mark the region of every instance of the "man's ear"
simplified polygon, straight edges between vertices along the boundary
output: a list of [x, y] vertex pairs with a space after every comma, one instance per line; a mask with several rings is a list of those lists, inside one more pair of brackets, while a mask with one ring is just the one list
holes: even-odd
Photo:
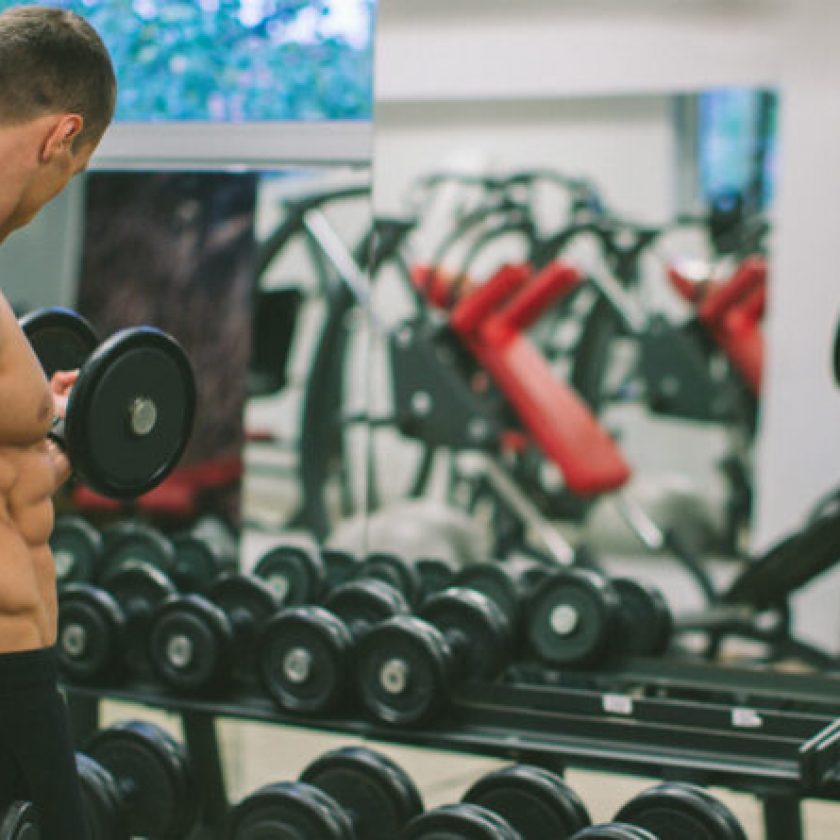
[[71, 113], [58, 116], [50, 125], [41, 149], [41, 162], [46, 163], [51, 162], [56, 156], [72, 152], [74, 142], [81, 132], [83, 127], [83, 119], [80, 115]]

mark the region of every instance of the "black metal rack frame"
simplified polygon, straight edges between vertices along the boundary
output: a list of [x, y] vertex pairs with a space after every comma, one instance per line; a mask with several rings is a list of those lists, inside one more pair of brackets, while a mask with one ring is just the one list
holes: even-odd
[[202, 700], [182, 697], [151, 683], [134, 682], [120, 686], [70, 686], [66, 687], [78, 742], [97, 727], [99, 701], [105, 698], [165, 709], [181, 716], [186, 744], [195, 765], [199, 790], [204, 804], [201, 837], [220, 838], [229, 806], [215, 724], [217, 717], [250, 720], [335, 732], [386, 742], [535, 762], [557, 770], [574, 767], [689, 781], [751, 793], [763, 801], [766, 840], [803, 840], [800, 804], [806, 797], [840, 801], [840, 678], [658, 660], [634, 660], [617, 665], [606, 671], [553, 673], [523, 665], [515, 670], [515, 682], [464, 684], [454, 696], [447, 714], [430, 727], [414, 729], [386, 727], [356, 715], [314, 719], [281, 712], [268, 698], [244, 687]]

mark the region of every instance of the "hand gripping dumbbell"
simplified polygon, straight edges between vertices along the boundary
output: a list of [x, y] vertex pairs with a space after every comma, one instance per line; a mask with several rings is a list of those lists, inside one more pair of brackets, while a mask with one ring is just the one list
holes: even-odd
[[196, 824], [199, 812], [199, 800], [187, 752], [181, 744], [156, 725], [141, 721], [126, 721], [96, 733], [86, 745], [83, 753], [77, 753], [77, 767], [90, 840], [127, 840], [134, 837], [142, 837], [151, 840], [182, 840], [189, 835]]
[[667, 648], [672, 628], [671, 613], [660, 593], [654, 588], [628, 578], [611, 579], [591, 569], [568, 568], [550, 575], [539, 584], [530, 599], [525, 630], [529, 647], [542, 662], [559, 667], [592, 666], [614, 656], [654, 656], [660, 654]]
[[174, 556], [171, 577], [180, 590], [190, 592], [203, 592], [217, 577], [227, 573], [234, 573], [238, 568], [238, 550], [235, 538], [226, 524], [215, 517], [205, 515], [189, 528], [173, 535], [171, 539]]
[[395, 840], [403, 826], [424, 810], [422, 800], [414, 783], [400, 767], [382, 754], [363, 747], [349, 747], [323, 754], [305, 769], [296, 783], [277, 783], [264, 786], [241, 801], [232, 810], [226, 840], [256, 840], [260, 838], [293, 838], [327, 840]]
[[[263, 554], [254, 566], [253, 573], [267, 582], [281, 602], [287, 606], [293, 606], [319, 603], [327, 585], [327, 574], [322, 554], [312, 545], [301, 543], [283, 542], [273, 547]], [[348, 561], [356, 564], [355, 557]]]
[[393, 725], [414, 725], [429, 721], [449, 700], [453, 689], [460, 681], [472, 679], [491, 680], [498, 676], [511, 658], [511, 629], [506, 617], [494, 602], [480, 592], [461, 588], [451, 588], [429, 597], [416, 616], [397, 616], [374, 627], [360, 639], [356, 649], [355, 670], [357, 689], [364, 706], [377, 720]]
[[88, 323], [76, 313], [58, 308], [37, 310], [21, 318], [19, 322], [48, 378], [58, 371], [80, 370], [69, 396], [65, 418], [56, 423], [50, 435], [66, 452], [76, 475], [92, 489], [112, 498], [134, 498], [157, 486], [176, 465], [188, 441], [194, 417], [196, 397], [195, 382], [189, 361], [176, 340], [151, 326], [121, 330], [97, 346], [97, 337]]
[[185, 693], [201, 693], [216, 689], [229, 682], [250, 685], [256, 680], [255, 645], [264, 624], [281, 606], [274, 592], [265, 581], [250, 575], [231, 573], [217, 578], [202, 596], [196, 593], [172, 597], [160, 605], [152, 619], [148, 637], [149, 654], [153, 671], [160, 680], [173, 689]]
[[104, 542], [101, 532], [84, 517], [73, 514], [65, 514], [56, 517], [49, 542], [55, 566], [57, 584], [59, 587], [69, 583], [92, 582], [99, 576], [102, 565]]
[[492, 772], [479, 779], [463, 796], [461, 803], [431, 810], [415, 818], [400, 836], [404, 840], [436, 840], [440, 838], [467, 838], [471, 840], [500, 840], [504, 838], [519, 840], [566, 840], [591, 824], [589, 813], [578, 795], [557, 774], [539, 767], [528, 765], [513, 765]]
[[149, 667], [146, 645], [150, 620], [156, 607], [177, 592], [174, 585], [159, 569], [144, 562], [124, 563], [103, 573], [100, 587], [89, 584], [68, 584], [59, 594], [58, 619], [58, 651], [60, 668], [65, 676], [74, 682], [86, 682], [119, 677], [124, 671], [145, 672]]
[[35, 807], [31, 802], [23, 801], [15, 801], [7, 808], [0, 822], [0, 840], [39, 840], [40, 836], [39, 824]]
[[694, 840], [747, 840], [744, 829], [729, 808], [703, 788], [694, 784], [671, 782], [654, 786], [643, 791], [620, 808], [614, 818], [615, 822], [631, 824], [647, 830], [659, 840], [683, 840], [688, 837]]
[[258, 665], [263, 686], [275, 702], [285, 710], [317, 714], [336, 708], [346, 697], [352, 671], [351, 654], [358, 639], [372, 627], [395, 616], [408, 614], [409, 606], [403, 595], [392, 587], [380, 581], [368, 579], [348, 582], [340, 585], [329, 593], [321, 606], [301, 607], [282, 610], [267, 623], [258, 643]]

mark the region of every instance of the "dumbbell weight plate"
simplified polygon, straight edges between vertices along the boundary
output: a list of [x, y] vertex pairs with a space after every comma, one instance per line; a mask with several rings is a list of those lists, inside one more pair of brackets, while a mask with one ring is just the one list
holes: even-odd
[[495, 603], [481, 593], [467, 589], [453, 587], [431, 596], [417, 615], [445, 633], [450, 631], [460, 633], [466, 642], [463, 653], [466, 660], [459, 665], [470, 679], [494, 679], [510, 660], [511, 632], [507, 619]]
[[304, 713], [321, 713], [335, 708], [344, 698], [348, 682], [349, 668], [349, 654], [353, 645], [353, 638], [345, 623], [327, 610], [317, 607], [300, 607], [283, 610], [268, 622], [260, 636], [258, 644], [257, 665], [261, 682], [267, 692], [278, 705], [285, 710]]
[[557, 775], [539, 767], [521, 764], [503, 768], [485, 775], [469, 788], [462, 798], [463, 802], [482, 806], [504, 817], [516, 830], [524, 840], [541, 840], [546, 837], [565, 838], [592, 824], [589, 814], [579, 795]]
[[0, 822], [0, 840], [38, 840], [41, 836], [35, 806], [30, 802], [18, 801], [11, 804]]
[[325, 548], [320, 552], [324, 564], [326, 579], [326, 588], [328, 592], [334, 588], [348, 582], [354, 578], [356, 570], [360, 562], [353, 553], [339, 549]]
[[399, 591], [382, 581], [367, 579], [345, 583], [330, 591], [325, 600], [323, 606], [346, 623], [352, 631], [368, 627], [395, 616], [409, 613], [409, 604]]
[[324, 791], [353, 816], [356, 836], [365, 840], [391, 840], [397, 837], [404, 826], [423, 811], [423, 803], [417, 788], [402, 768], [381, 753], [362, 747], [348, 747], [329, 752], [319, 757], [303, 771], [299, 779]]
[[460, 804], [444, 805], [429, 811], [411, 821], [400, 836], [400, 840], [522, 840], [521, 836], [500, 816], [489, 810], [476, 805]]
[[68, 584], [61, 592], [59, 598], [57, 647], [59, 666], [63, 674], [73, 682], [85, 682], [113, 676], [120, 670], [125, 632], [125, 622], [122, 610], [117, 602], [108, 592], [88, 584]]
[[567, 667], [591, 665], [605, 655], [614, 633], [619, 609], [619, 596], [604, 576], [588, 570], [571, 568], [556, 573], [542, 582], [537, 588], [529, 604], [526, 632], [530, 646], [539, 659], [548, 664]]
[[70, 394], [65, 422], [65, 440], [70, 459], [78, 476], [95, 491], [114, 498], [130, 498], [138, 496], [157, 486], [176, 465], [189, 439], [194, 417], [196, 396], [194, 377], [188, 359], [178, 344], [164, 333], [149, 326], [119, 331], [98, 347], [87, 360]]
[[427, 597], [448, 587], [453, 585], [456, 570], [452, 565], [441, 559], [428, 557], [416, 559], [415, 564], [421, 579], [421, 589], [420, 604]]
[[56, 307], [35, 310], [19, 318], [19, 325], [32, 346], [48, 379], [57, 371], [72, 371], [81, 367], [98, 345], [99, 340], [91, 324], [80, 315], [68, 309]]
[[49, 541], [55, 566], [57, 583], [60, 586], [71, 583], [88, 582], [95, 580], [99, 572], [103, 550], [103, 541], [100, 532], [89, 522], [81, 517], [73, 515], [57, 516]]
[[661, 840], [657, 836], [646, 830], [637, 826], [621, 823], [605, 823], [587, 828], [571, 836], [568, 840]]
[[84, 814], [90, 840], [129, 840], [128, 822], [123, 797], [116, 778], [97, 761], [85, 753], [76, 752], [76, 764]]
[[409, 603], [413, 604], [417, 602], [421, 593], [422, 583], [418, 572], [415, 567], [407, 562], [397, 555], [385, 552], [370, 553], [360, 564], [354, 576], [358, 579], [367, 579], [380, 580], [401, 592]]
[[186, 750], [166, 732], [156, 725], [143, 721], [126, 721], [96, 733], [86, 746], [85, 752], [104, 767], [117, 779], [126, 798], [130, 835], [165, 840], [181, 840], [188, 835], [198, 817], [199, 805]]
[[200, 596], [193, 594], [169, 599], [158, 608], [152, 620], [148, 636], [149, 657], [153, 671], [166, 684], [180, 692], [201, 693], [217, 687], [230, 667], [233, 643], [233, 632], [229, 619], [217, 605]]
[[156, 568], [167, 575], [171, 575], [175, 561], [175, 553], [173, 543], [157, 529], [145, 523], [134, 520], [126, 520], [109, 527], [103, 533], [105, 548], [102, 575], [107, 574], [127, 564], [144, 563]]
[[283, 544], [274, 547], [262, 556], [254, 568], [254, 574], [267, 582], [274, 592], [279, 602], [286, 606], [302, 606], [317, 603], [322, 595], [325, 583], [325, 572], [323, 564], [315, 552], [301, 545]]
[[206, 590], [220, 574], [234, 572], [236, 567], [234, 559], [222, 553], [207, 539], [192, 532], [184, 532], [173, 536], [171, 542], [174, 554], [174, 562], [171, 573], [172, 578], [181, 591], [201, 592]]
[[457, 666], [455, 655], [442, 633], [429, 623], [411, 616], [398, 616], [378, 625], [362, 636], [357, 645], [355, 659], [355, 672], [358, 690], [365, 708], [380, 722], [398, 726], [417, 725], [429, 720], [448, 702], [454, 677], [453, 669]]
[[226, 840], [303, 840], [310, 838], [321, 840], [358, 840], [350, 818], [337, 802], [319, 789], [303, 783], [284, 782], [268, 785], [249, 795], [231, 810]]
[[619, 608], [617, 618], [617, 631], [615, 635], [615, 645], [617, 652], [630, 656], [658, 656], [665, 652], [669, 644], [673, 627], [672, 615], [667, 603], [661, 593], [655, 588], [630, 578], [613, 578], [610, 582], [619, 595]]
[[230, 620], [234, 631], [232, 657], [232, 674], [234, 679], [247, 682], [253, 679], [256, 673], [255, 643], [262, 626], [280, 607], [279, 601], [267, 583], [255, 577], [241, 574], [227, 574], [217, 579], [208, 591], [210, 599], [224, 611]]
[[660, 840], [680, 840], [690, 837], [694, 840], [748, 840], [737, 819], [728, 808], [704, 789], [696, 785], [679, 783], [665, 783], [643, 791], [623, 806], [615, 816], [616, 821], [629, 823], [647, 829]]
[[476, 590], [483, 593], [497, 604], [508, 619], [512, 628], [516, 626], [523, 601], [539, 580], [546, 574], [545, 568], [533, 561], [523, 560], [522, 561], [490, 562], [475, 563], [465, 567], [454, 578], [453, 585]]

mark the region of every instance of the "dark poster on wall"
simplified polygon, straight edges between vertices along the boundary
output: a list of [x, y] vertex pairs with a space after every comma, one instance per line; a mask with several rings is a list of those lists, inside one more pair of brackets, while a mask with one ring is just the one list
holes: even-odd
[[[169, 486], [177, 485], [178, 493], [172, 496], [170, 513], [175, 520], [188, 514], [187, 501], [198, 504], [202, 513], [219, 513], [234, 521], [238, 520], [243, 440], [243, 416], [251, 340], [251, 290], [253, 273], [256, 174], [152, 172], [93, 172], [87, 177], [84, 242], [77, 306], [104, 338], [122, 327], [149, 324], [174, 336], [190, 358], [196, 375], [198, 403], [193, 436]], [[157, 513], [166, 518], [166, 498], [161, 494]]]

